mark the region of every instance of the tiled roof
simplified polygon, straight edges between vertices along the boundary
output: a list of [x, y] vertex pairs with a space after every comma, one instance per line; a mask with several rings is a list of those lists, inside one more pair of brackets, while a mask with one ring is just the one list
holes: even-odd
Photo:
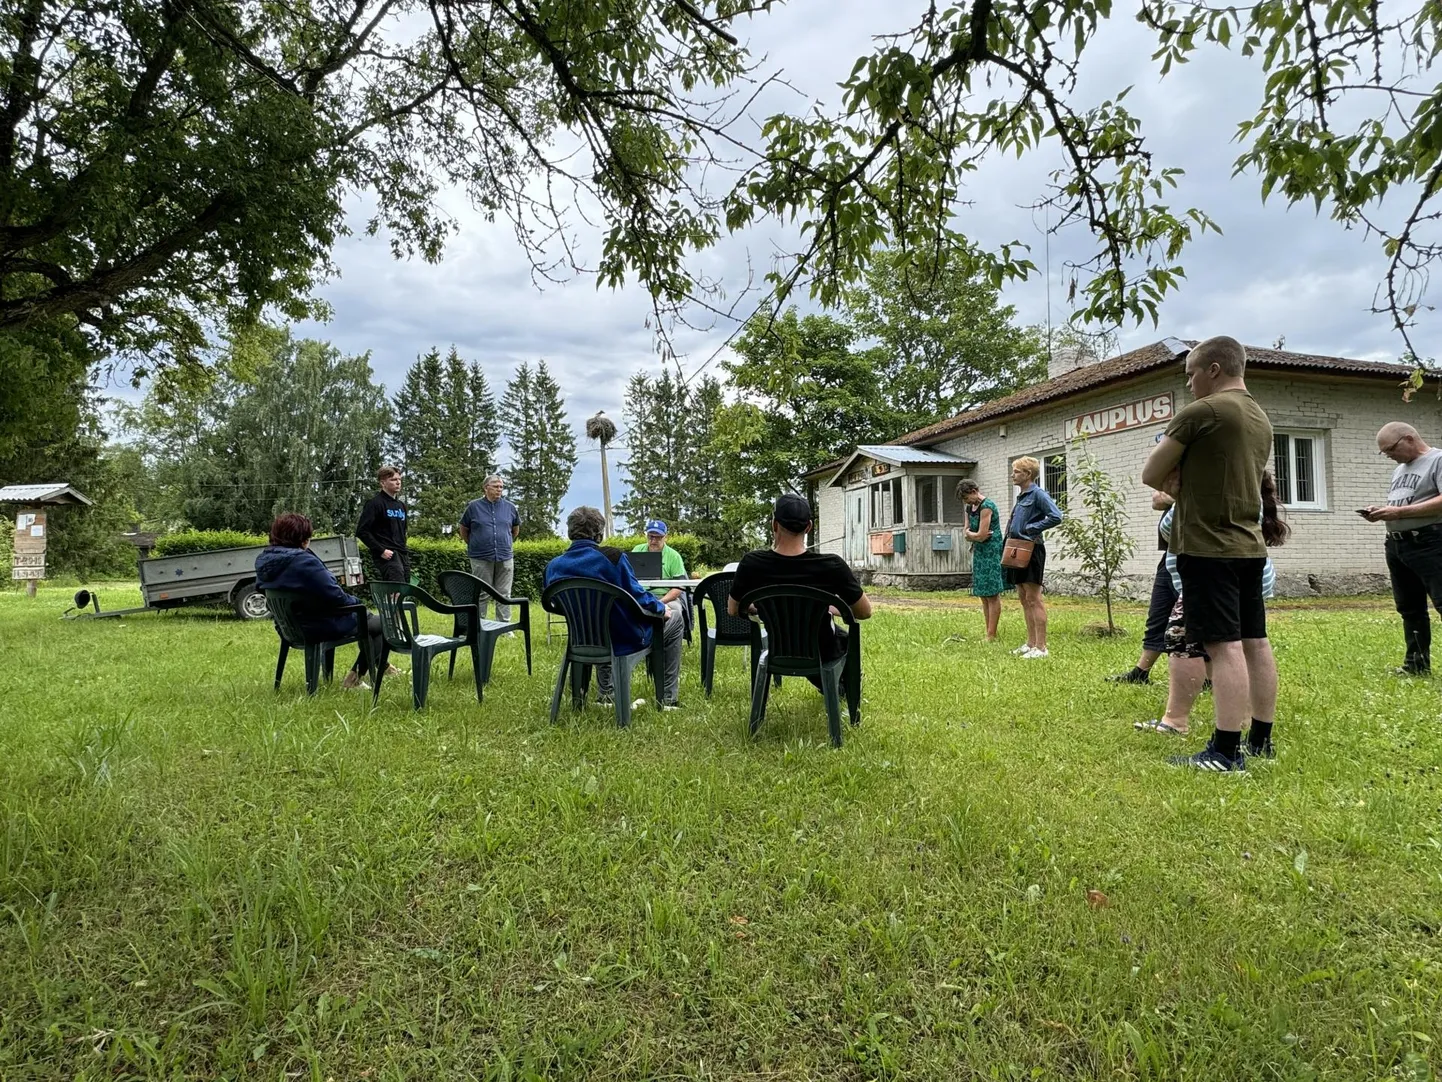
[[[1167, 339], [1106, 360], [1087, 365], [960, 414], [898, 437], [895, 443], [926, 446], [938, 442], [974, 425], [1071, 395], [1092, 390], [1111, 383], [1126, 380], [1177, 363], [1180, 370], [1178, 345], [1195, 346], [1195, 340], [1182, 343], [1175, 339]], [[1412, 370], [1407, 365], [1306, 354], [1247, 346], [1248, 369], [1279, 370], [1317, 370], [1368, 377], [1389, 378], [1400, 384]]]
[[[1197, 344], [1195, 340], [1185, 341], [1169, 338], [1103, 361], [1090, 364], [902, 436], [886, 446], [891, 453], [899, 445], [926, 446], [935, 444], [975, 425], [1072, 395], [1085, 392], [1177, 364], [1179, 376], [1181, 351]], [[1309, 370], [1393, 380], [1400, 386], [1412, 370], [1404, 364], [1349, 359], [1247, 346], [1248, 368], [1268, 370]], [[848, 460], [844, 456], [808, 471], [807, 479], [833, 473]]]

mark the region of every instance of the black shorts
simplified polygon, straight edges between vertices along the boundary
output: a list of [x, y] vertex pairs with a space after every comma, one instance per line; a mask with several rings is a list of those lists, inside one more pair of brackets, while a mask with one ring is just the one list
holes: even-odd
[[1262, 589], [1266, 558], [1213, 558], [1178, 554], [1177, 569], [1182, 581], [1187, 639], [1199, 643], [1231, 642], [1266, 638], [1266, 616]]
[[1022, 584], [1042, 585], [1046, 558], [1045, 545], [1038, 541], [1034, 547], [1031, 562], [1024, 568], [1003, 568], [1004, 581], [1007, 586], [1014, 586]]
[[410, 565], [408, 557], [397, 554], [387, 561], [376, 556], [378, 581], [384, 581], [408, 583], [410, 579]]

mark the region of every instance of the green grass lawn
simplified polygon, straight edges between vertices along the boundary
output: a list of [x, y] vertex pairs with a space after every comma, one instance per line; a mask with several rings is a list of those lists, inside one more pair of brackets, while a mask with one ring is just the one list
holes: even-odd
[[[820, 696], [798, 680], [774, 693], [767, 725], [749, 740], [743, 651], [722, 651], [716, 698], [702, 698], [695, 646], [686, 651], [680, 713], [640, 709], [629, 732], [599, 708], [546, 720], [558, 652], [538, 634], [535, 676], [526, 678], [520, 641], [503, 642], [484, 706], [475, 704], [467, 660], [451, 685], [439, 676], [426, 712], [410, 711], [407, 680], [389, 681], [375, 713], [367, 696], [329, 688], [307, 701], [296, 654], [281, 693], [271, 691], [276, 639], [271, 628], [197, 611], [78, 623], [56, 619], [70, 591], [45, 588], [37, 599], [0, 593], [0, 703], [0, 1078], [513, 1079], [1428, 1079], [1442, 1060], [1442, 737], [1437, 686], [1387, 675], [1401, 655], [1398, 619], [1383, 607], [1281, 611], [1272, 620], [1282, 679], [1278, 761], [1243, 778], [1192, 775], [1163, 765], [1183, 744], [1132, 729], [1161, 711], [1163, 687], [1112, 687], [1100, 679], [1131, 664], [1142, 617], [1128, 609], [1129, 637], [1105, 642], [1079, 633], [1100, 611], [1076, 602], [1055, 607], [1050, 660], [1023, 663], [1005, 652], [1022, 637], [1019, 609], [1007, 603], [1000, 648], [982, 642], [979, 610], [882, 603], [865, 630], [865, 723], [830, 750]], [[106, 606], [119, 607], [134, 590], [101, 588]], [[1207, 697], [1189, 746], [1210, 730]]]

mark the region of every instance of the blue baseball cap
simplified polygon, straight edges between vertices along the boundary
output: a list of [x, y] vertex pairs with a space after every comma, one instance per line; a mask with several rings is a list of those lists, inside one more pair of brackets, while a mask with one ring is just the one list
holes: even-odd
[[667, 525], [664, 521], [654, 519], [646, 521], [644, 533], [649, 534], [667, 535], [668, 531]]

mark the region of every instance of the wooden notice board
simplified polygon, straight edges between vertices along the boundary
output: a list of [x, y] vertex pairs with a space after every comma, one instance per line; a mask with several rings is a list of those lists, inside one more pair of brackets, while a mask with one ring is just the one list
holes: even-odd
[[45, 512], [37, 508], [26, 508], [18, 512], [15, 521], [14, 555], [12, 569], [12, 580], [39, 580], [44, 578], [47, 529]]

